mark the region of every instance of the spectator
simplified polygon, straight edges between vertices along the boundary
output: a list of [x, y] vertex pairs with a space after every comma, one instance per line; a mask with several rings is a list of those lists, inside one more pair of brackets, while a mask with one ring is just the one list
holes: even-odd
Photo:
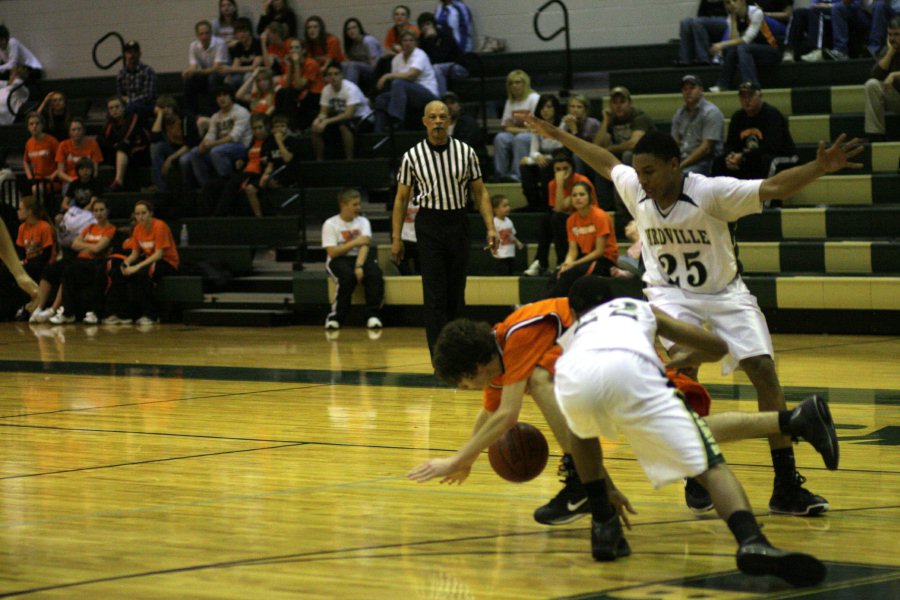
[[197, 39], [192, 42], [189, 49], [189, 67], [183, 71], [182, 76], [185, 81], [185, 100], [189, 111], [198, 115], [208, 115], [212, 113], [212, 104], [210, 100], [210, 94], [223, 83], [223, 76], [220, 69], [230, 64], [227, 45], [222, 39], [212, 35], [212, 27], [209, 21], [203, 20], [196, 23], [195, 32]]
[[43, 67], [38, 59], [18, 39], [11, 37], [8, 29], [4, 24], [0, 24], [0, 79], [8, 79], [13, 68], [20, 65], [26, 68], [28, 81], [41, 79]]
[[138, 200], [135, 205], [134, 214], [137, 222], [132, 232], [131, 254], [121, 263], [120, 272], [124, 276], [117, 285], [124, 285], [127, 290], [127, 304], [123, 306], [113, 305], [111, 314], [103, 320], [103, 324], [130, 324], [135, 313], [141, 315], [136, 321], [136, 325], [150, 325], [158, 322], [158, 308], [154, 300], [154, 289], [163, 277], [178, 273], [179, 257], [171, 231], [166, 223], [153, 217], [153, 204], [147, 200]]
[[354, 153], [354, 133], [359, 123], [370, 115], [371, 111], [368, 100], [354, 83], [344, 80], [340, 63], [332, 63], [326, 70], [326, 79], [328, 83], [323, 90], [320, 101], [320, 112], [312, 124], [312, 136], [313, 148], [316, 160], [325, 160], [325, 139], [329, 129], [338, 131], [343, 145], [344, 155], [347, 160], [352, 160]]
[[32, 195], [20, 199], [17, 214], [20, 224], [16, 241], [17, 252], [25, 270], [33, 280], [39, 281], [45, 268], [55, 260], [56, 255], [55, 236], [46, 211]]
[[261, 36], [271, 22], [276, 22], [285, 26], [284, 38], [297, 38], [297, 17], [293, 10], [288, 6], [287, 0], [263, 0], [263, 10], [257, 25], [257, 34]]
[[678, 64], [686, 66], [695, 64], [706, 65], [712, 63], [709, 51], [711, 40], [716, 41], [721, 40], [728, 26], [727, 14], [725, 10], [723, 1], [711, 2], [705, 0], [700, 3], [697, 16], [683, 19], [680, 23], [680, 29], [679, 36], [680, 40]]
[[[563, 118], [561, 127], [570, 133], [589, 142], [593, 142], [601, 125], [597, 119], [589, 116], [590, 102], [587, 97], [581, 94], [571, 95], [567, 104], [567, 113]], [[583, 175], [592, 176], [592, 171], [579, 157], [575, 156], [574, 161], [576, 172]]]
[[434, 13], [438, 27], [444, 27], [451, 31], [456, 41], [463, 53], [473, 52], [474, 39], [473, 30], [474, 21], [470, 8], [461, 0], [441, 0]]
[[149, 144], [149, 136], [137, 113], [126, 111], [125, 105], [119, 97], [113, 97], [107, 101], [108, 116], [107, 121], [98, 139], [105, 161], [115, 164], [115, 177], [106, 190], [112, 192], [118, 191], [125, 187], [125, 181], [126, 173], [129, 163], [136, 161], [140, 164], [147, 164], [149, 160], [148, 152]]
[[290, 53], [285, 56], [285, 72], [281, 79], [280, 89], [276, 93], [276, 111], [288, 115], [299, 130], [307, 129], [318, 114], [320, 107], [320, 100], [325, 84], [323, 74], [318, 64], [305, 50], [299, 40], [290, 40]]
[[28, 99], [29, 95], [29, 91], [25, 83], [27, 76], [27, 70], [21, 66], [16, 66], [9, 73], [9, 78], [0, 90], [0, 126], [12, 124], [18, 115], [21, 108]]
[[32, 135], [26, 143], [23, 158], [23, 165], [26, 177], [31, 182], [32, 194], [37, 195], [40, 193], [34, 188], [46, 182], [55, 188], [59, 177], [56, 163], [56, 159], [59, 143], [55, 137], [43, 131], [43, 119], [39, 113], [35, 111], [29, 113], [26, 118], [28, 131]]
[[[526, 198], [529, 210], [533, 212], [544, 212], [547, 206], [545, 192], [547, 185], [553, 177], [552, 154], [563, 146], [555, 140], [537, 135], [532, 135], [529, 154], [520, 163], [520, 170], [523, 192]], [[535, 111], [535, 116], [543, 120], [553, 123], [560, 123], [563, 116], [561, 105], [558, 98], [552, 94], [542, 94], [539, 99]]]
[[235, 0], [218, 0], [219, 12], [218, 17], [211, 22], [212, 34], [217, 37], [223, 39], [230, 48], [234, 46], [237, 40], [236, 29], [238, 18], [238, 8]]
[[433, 13], [422, 13], [417, 20], [421, 35], [419, 42], [421, 47], [429, 57], [434, 68], [438, 83], [438, 88], [442, 96], [447, 90], [448, 80], [455, 81], [463, 80], [469, 76], [467, 68], [461, 63], [464, 58], [463, 53], [449, 29], [437, 26]]
[[794, 0], [756, 0], [755, 4], [764, 12], [764, 16], [774, 36], [780, 41], [784, 41], [788, 24], [793, 13], [793, 6]]
[[441, 98], [449, 110], [450, 116], [450, 123], [448, 127], [448, 135], [465, 143], [474, 149], [479, 156], [486, 155], [486, 150], [484, 146], [482, 130], [476, 119], [473, 117], [464, 113], [459, 96], [453, 92], [446, 92]]
[[724, 148], [725, 154], [717, 158], [713, 170], [715, 175], [728, 175], [741, 179], [764, 179], [775, 174], [775, 170], [779, 165], [797, 162], [796, 151], [786, 118], [777, 108], [763, 101], [762, 92], [756, 84], [748, 81], [741, 84], [738, 88], [741, 108], [732, 115]]
[[595, 189], [589, 178], [576, 172], [572, 155], [564, 150], [559, 150], [554, 153], [552, 161], [554, 176], [548, 185], [546, 212], [540, 226], [537, 253], [535, 259], [524, 273], [527, 276], [536, 276], [547, 273], [549, 268], [549, 251], [551, 244], [555, 247], [557, 266], [562, 264], [568, 252], [568, 236], [566, 228], [567, 219], [574, 211], [571, 201], [572, 192], [576, 183], [586, 183], [591, 191], [591, 204], [598, 205], [598, 199]]
[[292, 37], [287, 37], [286, 32], [286, 28], [281, 22], [271, 22], [261, 36], [261, 44], [263, 51], [263, 65], [273, 70], [274, 74], [282, 74], [286, 73], [285, 60], [291, 49], [294, 43], [300, 44], [299, 40]]
[[868, 136], [875, 141], [885, 141], [887, 132], [885, 118], [885, 111], [900, 111], [900, 17], [896, 16], [888, 22], [884, 53], [872, 68], [872, 76], [865, 84], [865, 131]]
[[618, 247], [611, 216], [591, 201], [593, 189], [588, 183], [575, 183], [572, 188], [571, 197], [572, 213], [566, 221], [568, 248], [564, 261], [559, 265], [557, 272], [550, 275], [548, 290], [544, 294], [545, 298], [565, 297], [576, 280], [584, 276], [610, 276], [611, 269], [615, 267], [618, 257]]
[[304, 46], [307, 54], [315, 60], [319, 66], [320, 73], [324, 75], [328, 66], [335, 63], [341, 64], [344, 60], [344, 55], [339, 41], [336, 36], [327, 32], [325, 24], [322, 18], [318, 16], [311, 16], [306, 20], [304, 28]]
[[116, 83], [116, 93], [124, 102], [127, 111], [138, 115], [141, 125], [145, 126], [153, 111], [157, 96], [157, 74], [152, 68], [141, 62], [141, 50], [138, 42], [133, 40], [126, 43], [123, 48], [123, 66], [117, 74]]
[[203, 208], [200, 212], [214, 216], [225, 216], [236, 213], [237, 200], [243, 191], [247, 199], [248, 204], [254, 216], [261, 217], [262, 213], [257, 191], [261, 188], [260, 180], [263, 172], [263, 152], [264, 146], [269, 137], [268, 117], [261, 113], [255, 113], [250, 118], [252, 141], [247, 153], [247, 159], [242, 170], [231, 174], [222, 187], [215, 185], [205, 186], [201, 197]]
[[366, 34], [361, 22], [354, 16], [345, 21], [343, 31], [344, 52], [346, 59], [344, 66], [344, 79], [358, 85], [362, 89], [367, 91], [374, 82], [375, 65], [383, 53], [383, 47], [373, 36]]
[[871, 55], [876, 58], [880, 57], [882, 52], [886, 47], [887, 31], [889, 22], [900, 13], [900, 0], [876, 0], [872, 7], [872, 23], [867, 48]]
[[[832, 48], [824, 51], [828, 58], [837, 61], [843, 61], [849, 59], [849, 43], [851, 30], [858, 31], [861, 35], [869, 34], [872, 24], [872, 5], [871, 0], [844, 0], [840, 2], [832, 2], [831, 10], [833, 39]], [[870, 43], [870, 48], [874, 45]]]
[[802, 7], [794, 9], [785, 37], [785, 52], [782, 60], [789, 62], [793, 61], [796, 53], [800, 53], [801, 59], [806, 62], [817, 62], [823, 59], [822, 47], [826, 24], [829, 31], [831, 26], [830, 15], [832, 0], [810, 0], [808, 7]]
[[64, 195], [60, 208], [60, 214], [67, 212], [73, 206], [90, 211], [94, 202], [101, 197], [101, 187], [96, 178], [93, 161], [87, 157], [80, 157], [76, 163], [76, 169], [78, 178], [69, 185]]
[[[158, 97], [155, 108], [155, 119], [151, 129], [151, 144], [150, 149], [153, 181], [157, 191], [164, 192], [168, 191], [167, 179], [172, 166], [188, 153], [191, 148], [199, 144], [200, 138], [195, 119], [189, 116], [185, 117], [180, 114], [177, 103], [173, 97], [168, 95]], [[180, 169], [187, 170], [187, 164], [182, 164]]]
[[61, 142], [69, 138], [69, 122], [73, 116], [69, 109], [66, 96], [61, 92], [51, 92], [47, 94], [37, 110], [42, 115], [44, 122], [44, 128], [45, 132]]
[[413, 32], [417, 39], [420, 33], [416, 25], [410, 22], [410, 17], [411, 13], [409, 7], [402, 5], [397, 5], [393, 10], [392, 16], [393, 20], [393, 24], [387, 31], [384, 43], [384, 56], [389, 58], [404, 51], [402, 45], [402, 34], [407, 31]]
[[494, 226], [500, 239], [500, 244], [496, 254], [494, 256], [497, 275], [513, 275], [515, 270], [515, 260], [516, 250], [523, 250], [525, 246], [516, 236], [515, 226], [509, 216], [511, 210], [508, 198], [503, 195], [499, 194], [491, 197], [491, 202]]
[[762, 9], [757, 6], [748, 6], [747, 0], [726, 0], [725, 4], [729, 12], [729, 29], [726, 39], [711, 45], [710, 52], [722, 56], [722, 68], [716, 85], [710, 89], [715, 92], [729, 89], [736, 71], [739, 71], [740, 81], [752, 81], [758, 85], [757, 66], [769, 66], [779, 63], [782, 57], [777, 41], [765, 17]]
[[250, 114], [244, 107], [234, 103], [231, 89], [223, 86], [218, 89], [215, 98], [220, 110], [211, 117], [209, 129], [199, 145], [188, 152], [178, 161], [181, 166], [191, 166], [182, 173], [185, 178], [191, 171], [197, 183], [201, 188], [209, 184], [213, 179], [211, 168], [217, 178], [224, 179], [233, 172], [236, 161], [245, 159], [252, 135], [249, 122]]
[[335, 299], [325, 324], [325, 329], [339, 329], [349, 313], [353, 291], [359, 282], [365, 287], [367, 327], [371, 329], [383, 327], [379, 314], [384, 301], [384, 280], [375, 252], [371, 252], [372, 229], [368, 219], [360, 215], [361, 207], [360, 193], [355, 189], [345, 188], [338, 196], [340, 213], [326, 220], [322, 228], [322, 244], [327, 253], [326, 269], [335, 283]]
[[265, 170], [260, 180], [260, 188], [267, 189], [287, 187], [298, 185], [300, 174], [300, 139], [290, 132], [288, 118], [284, 115], [276, 114], [272, 120], [272, 133], [263, 148], [263, 162]]
[[501, 119], [502, 131], [494, 137], [494, 178], [500, 181], [521, 181], [520, 163], [529, 153], [532, 136], [524, 122], [526, 116], [534, 113], [540, 97], [531, 87], [530, 78], [526, 72], [517, 69], [510, 72], [506, 79], [507, 98]]
[[384, 132], [387, 128], [389, 118], [398, 123], [402, 123], [406, 115], [416, 113], [438, 97], [437, 81], [431, 64], [426, 54], [417, 47], [417, 34], [410, 31], [404, 31], [401, 35], [402, 52], [392, 58], [391, 72], [380, 77], [375, 87], [382, 92], [376, 99], [375, 131]]
[[637, 142], [647, 131], [655, 130], [655, 125], [652, 118], [643, 111], [633, 106], [629, 90], [621, 85], [612, 89], [610, 93], [610, 108], [603, 111], [603, 121], [593, 141], [615, 155], [624, 163], [630, 165], [631, 161], [632, 151]]
[[69, 183], [78, 179], [76, 164], [78, 159], [82, 157], [89, 157], [94, 164], [94, 171], [96, 175], [97, 167], [104, 160], [102, 152], [96, 140], [92, 137], [86, 137], [84, 120], [80, 117], [74, 117], [70, 120], [69, 133], [69, 138], [59, 144], [56, 157], [57, 167], [57, 177], [64, 182], [64, 192]]
[[[236, 89], [240, 88], [243, 83], [253, 79], [253, 73], [263, 65], [263, 52], [260, 40], [254, 37], [252, 33], [252, 25], [249, 19], [242, 17], [237, 19], [234, 25], [234, 39], [229, 45], [230, 66], [224, 66], [220, 68], [220, 73], [225, 74], [227, 84]], [[223, 0], [223, 4], [230, 1]]]
[[249, 78], [243, 82], [236, 94], [236, 99], [249, 106], [251, 113], [260, 113], [270, 116], [276, 111], [276, 99], [274, 75], [271, 69], [256, 67]]
[[682, 79], [682, 94], [685, 104], [675, 112], [671, 126], [671, 135], [679, 145], [681, 156], [680, 168], [686, 172], [694, 172], [706, 175], [710, 174], [714, 158], [721, 153], [724, 134], [724, 116], [719, 108], [704, 98], [702, 81], [696, 75], [685, 75]]
[[104, 294], [107, 283], [106, 260], [109, 248], [116, 233], [115, 226], [109, 222], [106, 201], [98, 198], [93, 202], [92, 213], [96, 223], [86, 226], [72, 243], [72, 250], [78, 252], [77, 256], [64, 267], [62, 279], [63, 310], [50, 318], [50, 322], [56, 324], [70, 323], [81, 317], [85, 324], [96, 324], [103, 311]]

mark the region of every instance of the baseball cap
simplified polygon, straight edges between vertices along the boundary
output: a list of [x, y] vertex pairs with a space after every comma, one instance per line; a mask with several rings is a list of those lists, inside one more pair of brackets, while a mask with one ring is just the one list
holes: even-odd
[[123, 52], [126, 51], [135, 51], [140, 52], [140, 44], [134, 40], [130, 40], [124, 44], [123, 48]]
[[610, 92], [610, 98], [611, 98], [617, 95], [621, 95], [625, 97], [625, 98], [629, 100], [631, 99], [631, 95], [629, 91], [626, 87], [622, 86], [615, 86]]
[[692, 74], [688, 74], [682, 77], [682, 86], [688, 84], [698, 86], [702, 88], [703, 84], [702, 80], [697, 76]]
[[741, 83], [738, 87], [738, 92], [756, 92], [760, 91], [759, 85], [754, 82], [748, 80]]

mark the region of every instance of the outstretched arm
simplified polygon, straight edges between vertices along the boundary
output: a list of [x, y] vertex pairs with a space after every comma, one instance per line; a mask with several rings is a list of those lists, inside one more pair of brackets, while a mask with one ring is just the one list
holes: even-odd
[[577, 137], [544, 120], [538, 119], [532, 115], [528, 115], [524, 121], [533, 132], [558, 141], [577, 155], [594, 169], [598, 173], [606, 179], [611, 179], [611, 170], [617, 165], [621, 163], [615, 156], [605, 149], [592, 143]]
[[827, 150], [823, 141], [819, 142], [816, 159], [810, 162], [781, 172], [763, 181], [760, 188], [759, 194], [761, 202], [776, 199], [785, 199], [797, 192], [816, 179], [824, 175], [836, 172], [845, 168], [860, 169], [863, 164], [849, 161], [863, 152], [863, 144], [857, 137], [845, 142], [847, 135], [842, 133]]
[[0, 222], [0, 258], [14, 277], [19, 287], [32, 298], [25, 308], [31, 313], [37, 307], [39, 290], [38, 286], [31, 278], [24, 269], [5, 225]]

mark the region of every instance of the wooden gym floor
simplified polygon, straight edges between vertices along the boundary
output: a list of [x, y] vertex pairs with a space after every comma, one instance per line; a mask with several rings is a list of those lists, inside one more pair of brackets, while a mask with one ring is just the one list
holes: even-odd
[[[775, 579], [745, 577], [735, 571], [733, 538], [721, 520], [691, 516], [677, 484], [654, 492], [638, 467], [627, 444], [603, 441], [610, 470], [639, 512], [629, 535], [633, 556], [603, 565], [590, 559], [587, 520], [552, 529], [533, 522], [531, 512], [557, 492], [558, 447], [551, 439], [551, 461], [538, 480], [520, 485], [502, 482], [481, 459], [462, 487], [410, 483], [404, 473], [427, 457], [444, 455], [465, 441], [479, 407], [479, 394], [438, 387], [430, 375], [422, 331], [388, 328], [375, 340], [364, 330], [344, 330], [332, 340], [320, 328], [234, 329], [165, 325], [146, 328], [0, 325], [0, 597], [73, 598], [398, 598], [410, 599], [543, 598], [823, 598], [872, 599], [900, 597], [900, 338], [841, 336], [779, 336], [775, 338], [778, 366], [790, 403], [815, 390], [827, 394], [842, 438], [841, 471], [828, 472], [808, 445], [794, 446], [808, 488], [829, 498], [831, 511], [819, 519], [767, 515], [772, 472], [764, 440], [742, 441], [723, 448], [772, 541], [785, 547], [812, 552], [828, 563], [830, 576], [820, 588], [795, 591]], [[714, 395], [714, 410], [755, 410], [755, 396], [744, 375], [722, 377], [715, 365], [700, 372]], [[546, 430], [533, 403], [527, 402], [521, 418]]]

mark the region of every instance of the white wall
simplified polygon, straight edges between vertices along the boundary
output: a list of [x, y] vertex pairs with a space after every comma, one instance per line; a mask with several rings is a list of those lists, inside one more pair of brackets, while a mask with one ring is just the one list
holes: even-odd
[[[160, 72], [180, 71], [186, 65], [188, 45], [193, 38], [193, 25], [198, 20], [217, 16], [217, 0], [1, 0], [0, 20], [6, 23], [14, 37], [18, 38], [40, 58], [50, 79], [110, 75], [97, 69], [91, 59], [91, 50], [96, 40], [111, 30], [119, 31], [125, 39], [138, 39], [142, 45], [144, 60]], [[698, 0], [568, 0], [573, 48], [659, 43], [678, 36], [678, 20], [695, 12]], [[548, 43], [538, 40], [533, 31], [533, 14], [545, 0], [467, 0], [476, 17], [476, 34], [505, 38], [511, 51], [531, 51], [563, 48], [562, 36]], [[391, 11], [397, 0], [289, 0], [302, 19], [316, 13], [324, 19], [330, 31], [339, 34], [344, 20], [351, 15], [360, 18], [368, 32], [381, 40], [389, 26]], [[545, 34], [555, 31], [562, 23], [561, 11], [553, 6], [542, 18], [541, 29]], [[257, 20], [262, 2], [239, 0], [240, 13]], [[438, 0], [424, 1], [414, 0], [403, 2], [412, 8], [413, 19], [419, 12], [435, 9]], [[116, 53], [114, 45], [110, 44], [99, 51], [100, 62], [108, 62]]]

